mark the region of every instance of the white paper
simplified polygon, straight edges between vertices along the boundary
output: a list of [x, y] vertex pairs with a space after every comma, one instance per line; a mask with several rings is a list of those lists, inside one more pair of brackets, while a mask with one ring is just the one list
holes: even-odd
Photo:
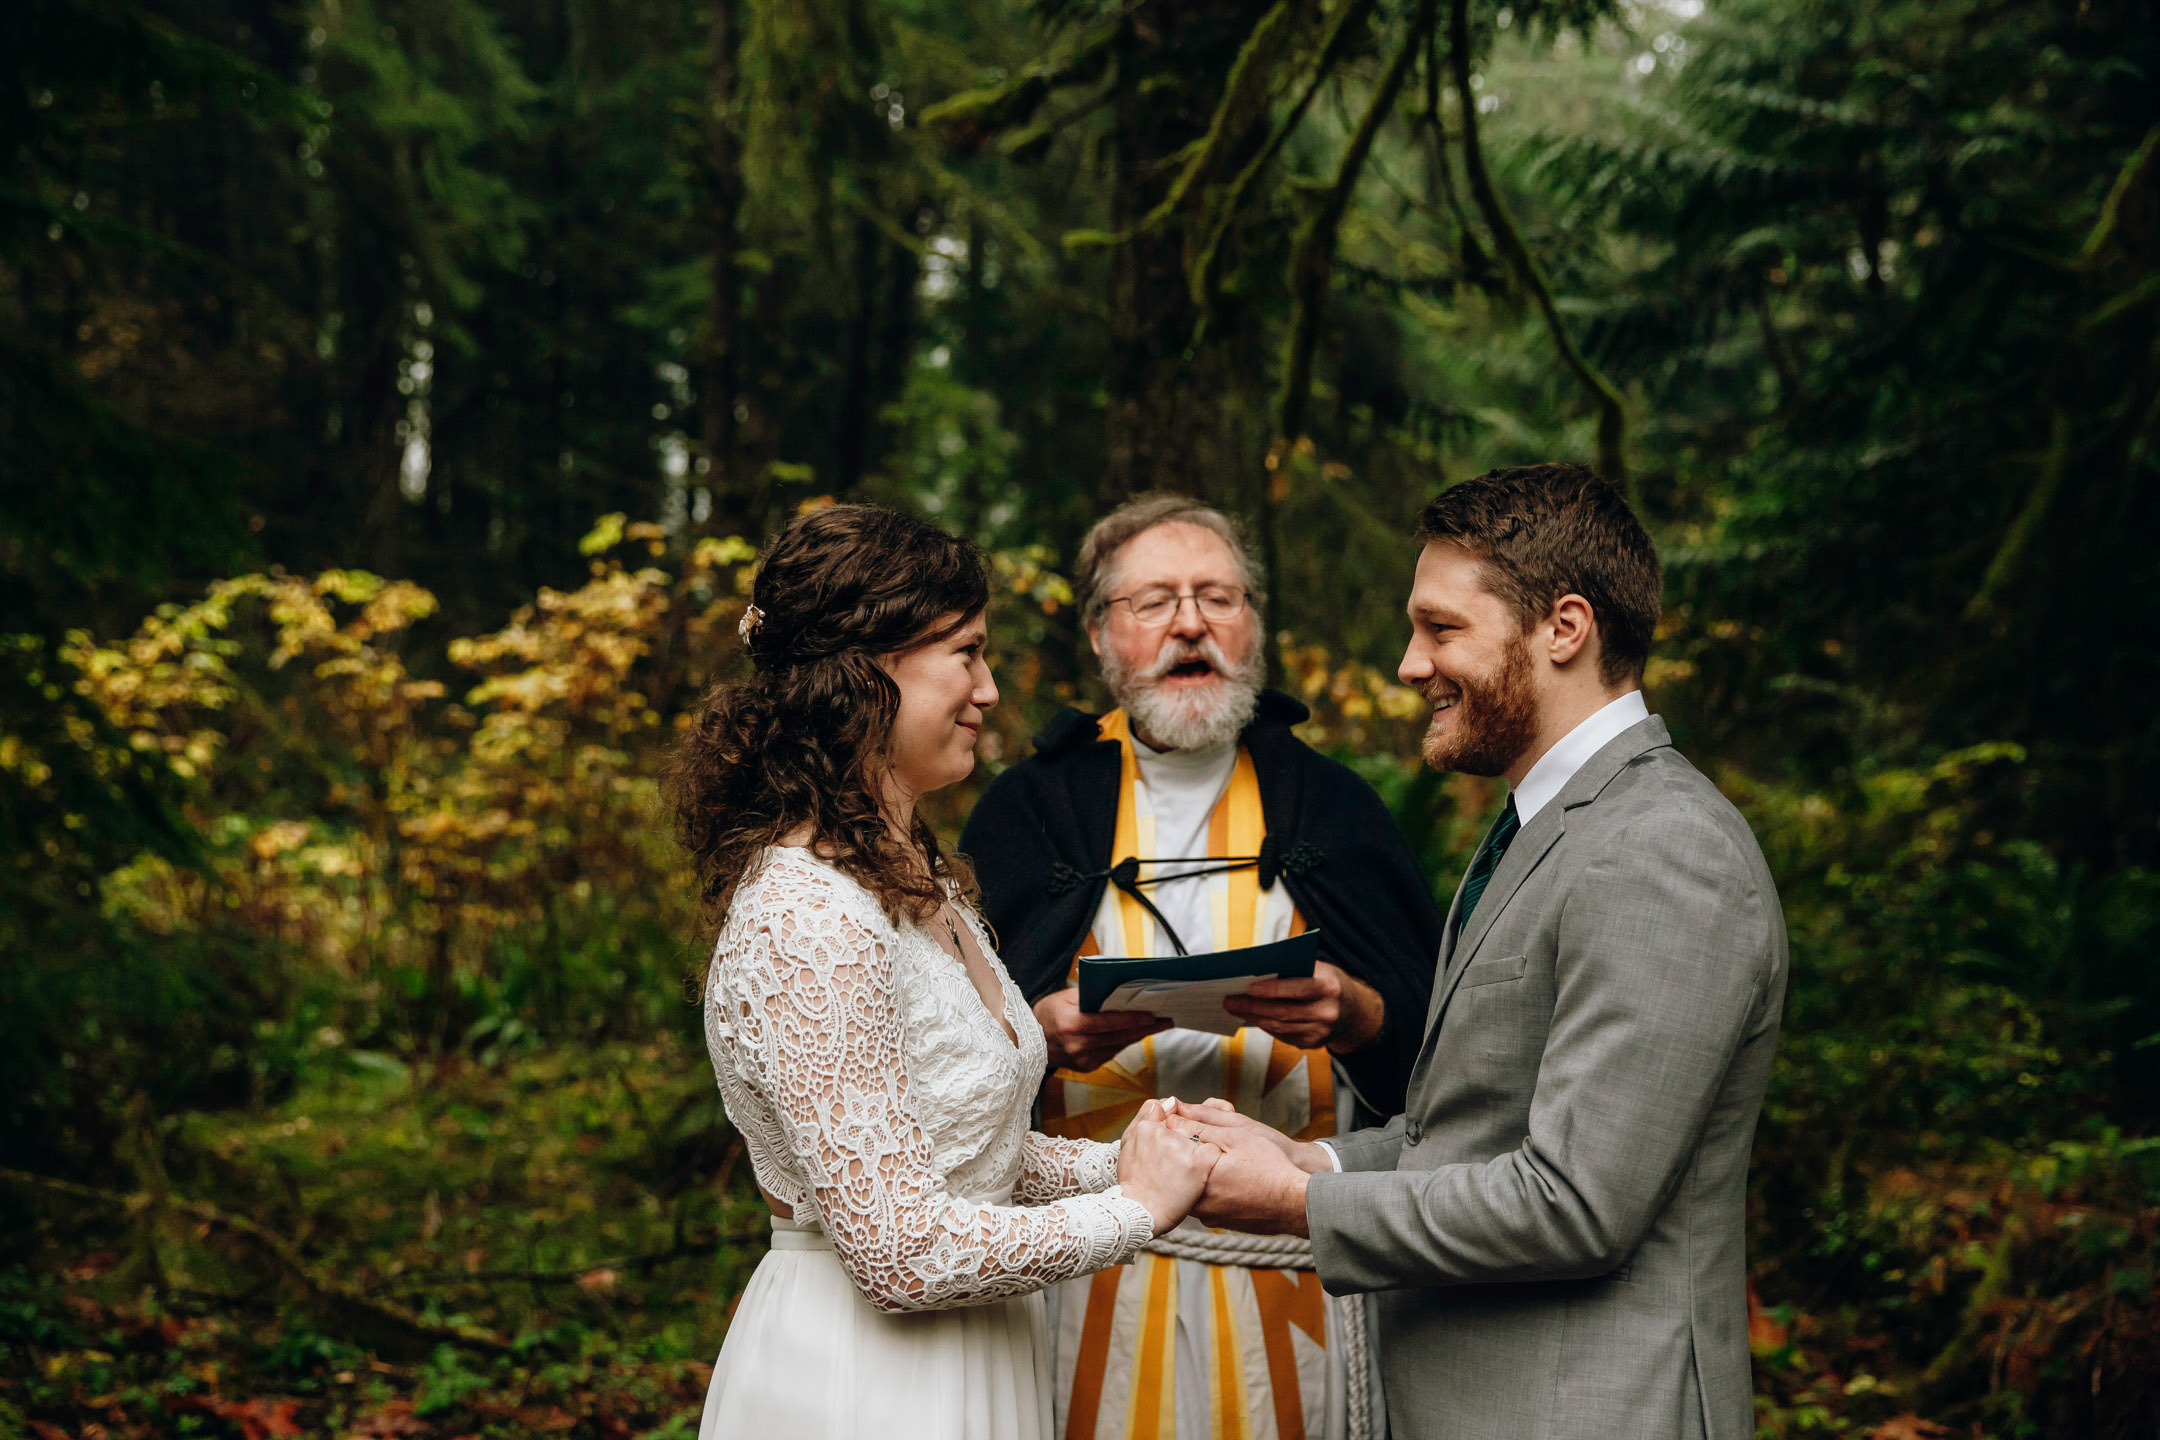
[[1199, 981], [1130, 981], [1116, 987], [1103, 1002], [1101, 1011], [1143, 1011], [1171, 1020], [1178, 1027], [1229, 1036], [1248, 1023], [1222, 1008], [1224, 999], [1246, 993], [1254, 982], [1278, 978], [1272, 973]]

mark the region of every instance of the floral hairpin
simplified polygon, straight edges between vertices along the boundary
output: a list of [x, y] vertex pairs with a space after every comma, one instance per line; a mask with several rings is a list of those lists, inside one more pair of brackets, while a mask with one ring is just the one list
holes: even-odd
[[745, 646], [751, 645], [765, 618], [765, 612], [755, 604], [750, 604], [745, 610], [738, 623], [738, 633]]

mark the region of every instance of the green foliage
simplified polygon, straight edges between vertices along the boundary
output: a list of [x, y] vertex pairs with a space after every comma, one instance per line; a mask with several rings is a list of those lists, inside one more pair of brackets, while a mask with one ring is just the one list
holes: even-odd
[[1991, 1433], [2126, 1434], [2151, 1401], [2145, 1348], [2159, 1323], [2148, 1271], [2160, 1201], [2150, 1141], [2128, 1137], [2101, 1117], [2137, 1091], [2106, 1046], [2142, 982], [2122, 983], [2160, 940], [2160, 918], [2145, 901], [2155, 876], [2135, 869], [2093, 886], [2027, 840], [1997, 839], [1979, 813], [1989, 794], [2030, 766], [2016, 747], [1990, 746], [1953, 754], [1923, 769], [1875, 768], [1835, 795], [1724, 777], [1748, 813], [1779, 875], [1794, 951], [1786, 1033], [1758, 1141], [1752, 1237], [1758, 1286], [1787, 1303], [1763, 1322], [1782, 1337], [1757, 1346], [1777, 1434], [1808, 1423], [1854, 1427], [1909, 1413], [1982, 1421]]
[[763, 1216], [693, 1049], [667, 1038], [485, 1066], [451, 1058], [415, 1070], [355, 1051], [343, 1036], [321, 1033], [309, 1046], [305, 1081], [281, 1102], [244, 1117], [201, 1115], [156, 1140], [160, 1167], [177, 1194], [219, 1191], [278, 1229], [308, 1232], [309, 1263], [386, 1296], [503, 1331], [515, 1341], [498, 1353], [355, 1337], [363, 1317], [255, 1305], [267, 1279], [251, 1258], [202, 1243], [191, 1225], [154, 1230], [159, 1290], [145, 1290], [125, 1211], [90, 1211], [63, 1221], [48, 1205], [32, 1224], [64, 1264], [0, 1272], [0, 1377], [13, 1401], [41, 1416], [92, 1416], [116, 1432], [168, 1434], [198, 1426], [298, 1426], [337, 1433], [429, 1425], [525, 1434], [591, 1423], [629, 1435], [694, 1419], [727, 1305], [761, 1252], [752, 1242]]
[[[991, 546], [1000, 706], [982, 742], [987, 777], [1060, 705], [1099, 698], [1064, 573], [1102, 506], [1153, 484], [1191, 489], [1251, 521], [1267, 562], [1278, 679], [1316, 709], [1308, 734], [1379, 787], [1444, 895], [1498, 800], [1497, 786], [1422, 770], [1418, 697], [1393, 682], [1412, 515], [1442, 483], [1500, 464], [1599, 455], [1628, 477], [1669, 565], [1652, 701], [1765, 837], [1793, 929], [1792, 1007], [1755, 1166], [1756, 1340], [1764, 1433], [2117, 1436], [2152, 1429], [2160, 912], [2160, 674], [2138, 618], [2154, 584], [2160, 30], [2138, 0], [1634, 4], [905, 0], [235, 5], [28, 0], [0, 21], [0, 940], [0, 1069], [8, 1160], [91, 1193], [1, 1187], [0, 1434], [35, 1423], [211, 1434], [686, 1430], [757, 1215], [695, 1051], [699, 936], [656, 796], [670, 726], [700, 685], [725, 674], [758, 540], [825, 496], [910, 506]], [[406, 1310], [340, 1310], [339, 1274]], [[204, 1220], [189, 1204], [260, 1217], [268, 1242]], [[981, 778], [934, 803], [954, 830]]]
[[1626, 248], [1630, 261], [1599, 272], [1609, 294], [1602, 343], [1615, 364], [1643, 377], [1664, 456], [1653, 486], [1694, 526], [1674, 570], [1678, 600], [1762, 630], [1742, 673], [1719, 675], [1695, 717], [1718, 752], [1849, 764], [1924, 734], [1937, 746], [2016, 741], [2037, 763], [2019, 828], [2100, 869], [2160, 859], [2151, 697], [2160, 679], [2150, 646], [2100, 622], [2151, 593], [2160, 382], [2152, 343], [2160, 185], [2154, 37], [2145, 6], [1816, 5], [1719, 5], [1687, 30], [1686, 64], [1643, 99], [1620, 133], [1549, 137], [1539, 171], [1560, 198]]

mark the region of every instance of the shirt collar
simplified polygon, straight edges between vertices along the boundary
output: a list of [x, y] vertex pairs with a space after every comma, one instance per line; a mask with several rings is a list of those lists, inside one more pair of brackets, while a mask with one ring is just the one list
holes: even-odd
[[1557, 796], [1576, 772], [1610, 741], [1650, 716], [1642, 691], [1636, 690], [1615, 699], [1578, 724], [1533, 765], [1512, 794], [1520, 823], [1524, 825]]

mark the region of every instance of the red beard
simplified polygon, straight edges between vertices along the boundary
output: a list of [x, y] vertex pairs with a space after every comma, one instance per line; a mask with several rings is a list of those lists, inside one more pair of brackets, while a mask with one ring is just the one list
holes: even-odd
[[[1499, 664], [1485, 676], [1459, 684], [1453, 709], [1452, 735], [1443, 740], [1428, 731], [1421, 749], [1425, 760], [1436, 769], [1483, 777], [1500, 776], [1530, 747], [1536, 735], [1537, 709], [1527, 637], [1511, 643]], [[1447, 683], [1436, 678], [1420, 687], [1428, 702], [1436, 705], [1448, 697]]]

